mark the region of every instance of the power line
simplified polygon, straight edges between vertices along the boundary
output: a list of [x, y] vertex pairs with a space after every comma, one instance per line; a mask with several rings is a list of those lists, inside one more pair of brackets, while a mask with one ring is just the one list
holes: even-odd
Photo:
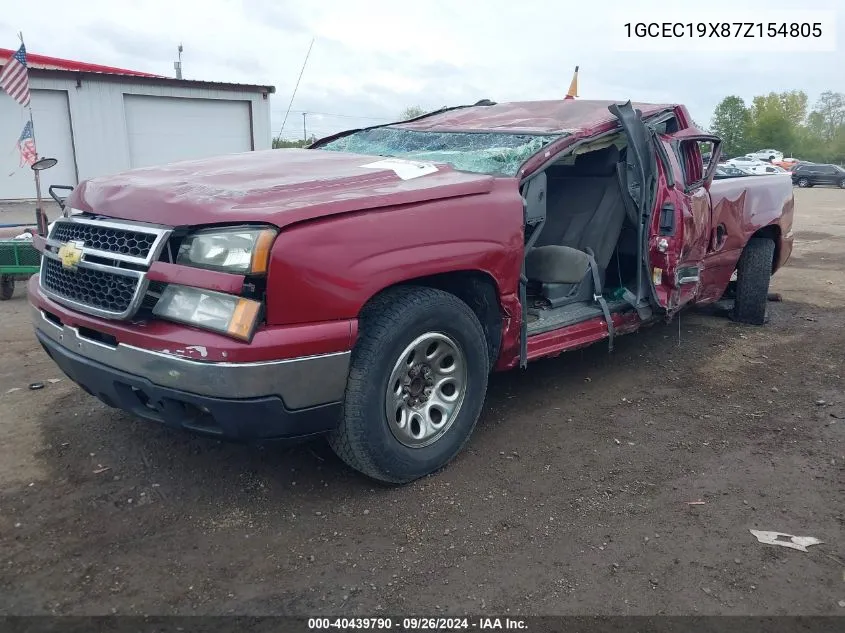
[[[341, 118], [356, 119], [388, 122], [392, 120], [384, 117], [360, 116], [362, 115], [345, 114], [321, 112], [310, 110], [306, 111], [300, 110], [294, 110], [292, 109], [287, 112], [300, 114], [305, 113], [312, 115], [316, 115]], [[277, 113], [283, 110], [278, 109], [271, 111]]]
[[280, 131], [278, 136], [281, 137], [283, 130], [298, 88], [301, 79], [303, 74], [315, 40], [315, 38], [312, 38], [311, 42], [302, 67], [289, 103], [288, 110], [284, 117]]

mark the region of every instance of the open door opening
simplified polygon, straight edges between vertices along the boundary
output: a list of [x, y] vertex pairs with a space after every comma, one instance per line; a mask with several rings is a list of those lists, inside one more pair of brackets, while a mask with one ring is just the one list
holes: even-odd
[[[685, 301], [682, 289], [696, 281], [683, 254], [689, 252], [693, 233], [684, 229], [689, 223], [690, 209], [705, 208], [703, 196], [697, 208], [685, 186], [685, 172], [679, 166], [672, 138], [685, 136], [672, 110], [645, 122], [641, 112], [628, 103], [611, 105], [608, 110], [618, 119], [621, 129], [578, 143], [522, 184], [525, 207], [525, 259], [519, 288], [524, 311], [521, 362], [525, 364], [528, 337], [601, 317], [607, 328], [611, 350], [614, 335], [613, 314], [635, 310], [642, 321], [651, 320], [656, 311], [670, 317]], [[713, 166], [701, 161], [699, 182], [708, 182]], [[699, 142], [711, 140], [697, 137], [684, 140]]]
[[[623, 184], [629, 145], [625, 132], [616, 131], [581, 145], [563, 155], [526, 183], [523, 189], [526, 212], [526, 253], [523, 275], [523, 303], [525, 307], [523, 358], [526, 337], [565, 327], [601, 316], [607, 326], [612, 348], [613, 313], [631, 310], [637, 303], [638, 285], [640, 277], [639, 214]], [[639, 306], [647, 310], [647, 303]]]

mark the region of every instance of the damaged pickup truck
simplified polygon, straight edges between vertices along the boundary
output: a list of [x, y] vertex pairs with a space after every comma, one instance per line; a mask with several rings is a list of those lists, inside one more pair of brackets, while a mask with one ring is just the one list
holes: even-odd
[[529, 361], [615, 338], [689, 307], [734, 295], [733, 317], [742, 323], [763, 324], [770, 276], [788, 261], [792, 247], [793, 193], [789, 177], [741, 178], [712, 182], [721, 140], [695, 129], [684, 106], [563, 100], [496, 104], [489, 101], [437, 111], [409, 121], [340, 133], [302, 149], [259, 151], [134, 170], [82, 182], [65, 201], [65, 213], [36, 244], [43, 254], [40, 275], [30, 279], [29, 294], [38, 341], [67, 375], [102, 402], [155, 421], [217, 437], [250, 441], [324, 434], [344, 462], [375, 480], [403, 484], [435, 471], [455, 457], [470, 436], [483, 407], [490, 372], [526, 366]]

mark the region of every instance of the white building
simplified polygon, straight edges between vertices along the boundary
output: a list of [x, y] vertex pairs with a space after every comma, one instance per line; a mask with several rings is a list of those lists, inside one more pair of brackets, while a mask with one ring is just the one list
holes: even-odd
[[[75, 185], [85, 179], [134, 168], [228, 153], [267, 149], [271, 148], [270, 99], [275, 87], [176, 79], [121, 69], [27, 54], [35, 138], [39, 157], [53, 157], [59, 161], [56, 166], [42, 173], [42, 192], [46, 197], [49, 184]], [[16, 145], [30, 112], [0, 90], [0, 200], [30, 199], [35, 197], [33, 174], [27, 166], [21, 167]], [[0, 65], [15, 51], [0, 49]]]

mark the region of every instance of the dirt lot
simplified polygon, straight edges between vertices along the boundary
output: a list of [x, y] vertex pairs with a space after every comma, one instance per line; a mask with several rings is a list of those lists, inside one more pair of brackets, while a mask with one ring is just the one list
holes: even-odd
[[[375, 487], [343, 466], [322, 443], [262, 449], [226, 444], [172, 432], [106, 408], [63, 378], [32, 337], [23, 285], [0, 310], [0, 614], [400, 614], [405, 613], [620, 614], [844, 614], [845, 595], [843, 350], [845, 346], [845, 191], [818, 188], [797, 191], [796, 253], [772, 284], [785, 301], [770, 304], [771, 324], [757, 329], [698, 312], [620, 339], [612, 356], [603, 345], [493, 377], [487, 407], [468, 449], [443, 472], [402, 489]], [[806, 553], [757, 543], [749, 528], [816, 536], [825, 542]], [[26, 389], [33, 380], [47, 382], [40, 392]]]

